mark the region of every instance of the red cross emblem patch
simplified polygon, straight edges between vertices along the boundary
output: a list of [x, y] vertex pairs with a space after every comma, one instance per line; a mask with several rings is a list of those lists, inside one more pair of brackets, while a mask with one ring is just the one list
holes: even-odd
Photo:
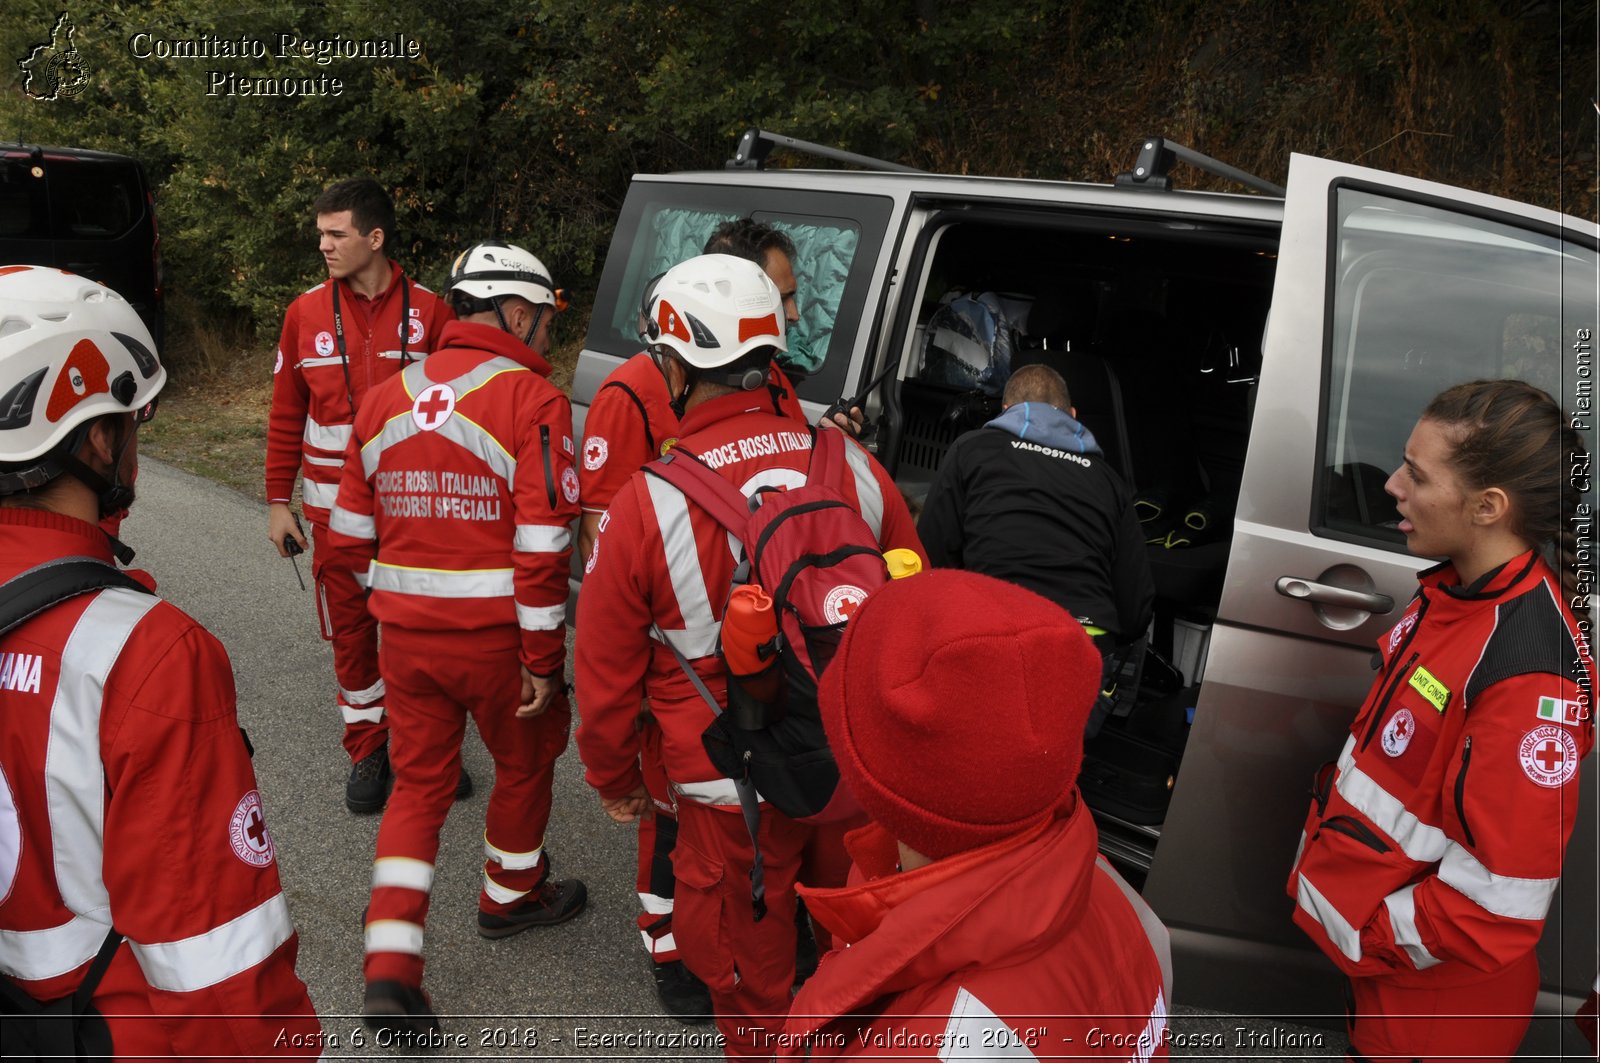
[[418, 428], [424, 431], [433, 431], [440, 427], [452, 414], [456, 403], [456, 396], [452, 388], [446, 384], [434, 384], [418, 395], [412, 407], [412, 417]]
[[607, 439], [600, 437], [589, 437], [584, 444], [583, 462], [586, 470], [593, 471], [600, 469], [607, 462], [609, 451]]
[[230, 819], [228, 834], [231, 847], [239, 859], [254, 867], [263, 867], [273, 862], [275, 854], [274, 843], [265, 823], [262, 802], [258, 791], [252, 790], [245, 794], [238, 803]]
[[838, 585], [826, 595], [823, 605], [823, 614], [826, 621], [831, 624], [841, 624], [847, 622], [864, 601], [867, 592], [855, 585]]
[[1552, 725], [1541, 725], [1527, 733], [1519, 745], [1519, 755], [1523, 771], [1531, 781], [1542, 787], [1557, 788], [1568, 782], [1577, 771], [1579, 759], [1576, 740], [1568, 729]]

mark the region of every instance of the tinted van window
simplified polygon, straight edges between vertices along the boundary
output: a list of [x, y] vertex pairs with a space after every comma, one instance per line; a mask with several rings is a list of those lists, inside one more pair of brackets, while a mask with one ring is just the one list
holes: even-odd
[[0, 159], [0, 238], [33, 239], [47, 239], [49, 235], [49, 222], [42, 168], [38, 177], [33, 174], [35, 166], [24, 160]]
[[131, 165], [112, 163], [52, 165], [50, 176], [50, 200], [54, 213], [57, 239], [112, 239], [126, 234], [143, 215], [143, 198], [138, 174]]
[[802, 397], [824, 403], [837, 399], [865, 311], [865, 296], [892, 205], [887, 198], [739, 188], [636, 184], [618, 223], [597, 296], [587, 339], [588, 347], [625, 358], [639, 350], [638, 313], [643, 290], [651, 278], [699, 252], [718, 223], [745, 215], [778, 228], [795, 242], [800, 321], [789, 333], [789, 365], [797, 368], [797, 387]]
[[[1346, 187], [1338, 189], [1335, 217], [1330, 377], [1324, 418], [1320, 530], [1404, 549], [1397, 512], [1382, 486], [1401, 460], [1405, 443], [1420, 412], [1434, 395], [1454, 384], [1475, 379], [1516, 378], [1545, 389], [1569, 412], [1582, 393], [1592, 402], [1594, 314], [1597, 260], [1595, 250], [1486, 218]], [[1594, 446], [1592, 417], [1586, 417], [1590, 447]]]

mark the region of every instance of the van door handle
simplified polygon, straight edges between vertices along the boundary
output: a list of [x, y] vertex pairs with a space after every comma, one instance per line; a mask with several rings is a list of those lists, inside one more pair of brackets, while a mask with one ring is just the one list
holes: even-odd
[[1388, 613], [1395, 606], [1392, 597], [1380, 593], [1363, 591], [1331, 585], [1300, 577], [1282, 576], [1275, 583], [1276, 592], [1290, 598], [1378, 614]]

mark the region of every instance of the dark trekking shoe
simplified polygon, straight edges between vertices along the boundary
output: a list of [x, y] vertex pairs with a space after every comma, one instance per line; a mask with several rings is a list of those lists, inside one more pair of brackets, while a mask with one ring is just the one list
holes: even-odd
[[504, 914], [495, 914], [480, 910], [478, 914], [478, 934], [487, 939], [505, 938], [533, 927], [544, 927], [560, 924], [578, 915], [586, 905], [587, 893], [585, 884], [579, 880], [554, 881], [547, 873], [541, 885], [529, 893], [517, 907]]
[[419, 1037], [437, 1034], [441, 1030], [427, 994], [418, 987], [409, 986], [395, 981], [377, 981], [366, 984], [363, 1005], [363, 1022], [370, 1030], [387, 1031], [407, 1037]]
[[689, 971], [681, 960], [652, 964], [657, 994], [664, 1012], [686, 1024], [697, 1025], [713, 1021], [713, 1010], [708, 988], [699, 978]]
[[392, 774], [388, 756], [388, 748], [385, 744], [353, 765], [347, 782], [345, 803], [348, 810], [357, 814], [368, 814], [381, 811], [386, 803], [392, 783]]
[[471, 796], [474, 790], [474, 784], [464, 763], [462, 763], [457, 786], [454, 794], [455, 800], [461, 800]]

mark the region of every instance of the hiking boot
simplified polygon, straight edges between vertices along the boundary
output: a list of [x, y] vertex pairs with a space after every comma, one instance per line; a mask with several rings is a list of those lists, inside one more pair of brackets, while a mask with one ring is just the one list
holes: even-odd
[[353, 814], [368, 814], [381, 811], [385, 804], [393, 781], [386, 743], [372, 753], [353, 764], [347, 783], [345, 801], [347, 807]]
[[553, 880], [547, 871], [542, 883], [527, 895], [518, 906], [501, 915], [480, 910], [478, 914], [478, 934], [487, 939], [505, 938], [533, 927], [544, 927], [560, 924], [578, 915], [586, 905], [587, 893], [585, 884], [580, 880]]
[[458, 782], [454, 796], [455, 800], [461, 800], [471, 796], [474, 790], [474, 784], [463, 761], [461, 765]]
[[657, 994], [663, 1009], [666, 1013], [688, 1025], [697, 1025], [711, 1021], [714, 1015], [708, 987], [679, 960], [652, 964]]
[[419, 988], [394, 981], [377, 981], [366, 984], [363, 1005], [363, 1024], [374, 1031], [386, 1031], [412, 1038], [435, 1035], [441, 1030], [427, 994]]

